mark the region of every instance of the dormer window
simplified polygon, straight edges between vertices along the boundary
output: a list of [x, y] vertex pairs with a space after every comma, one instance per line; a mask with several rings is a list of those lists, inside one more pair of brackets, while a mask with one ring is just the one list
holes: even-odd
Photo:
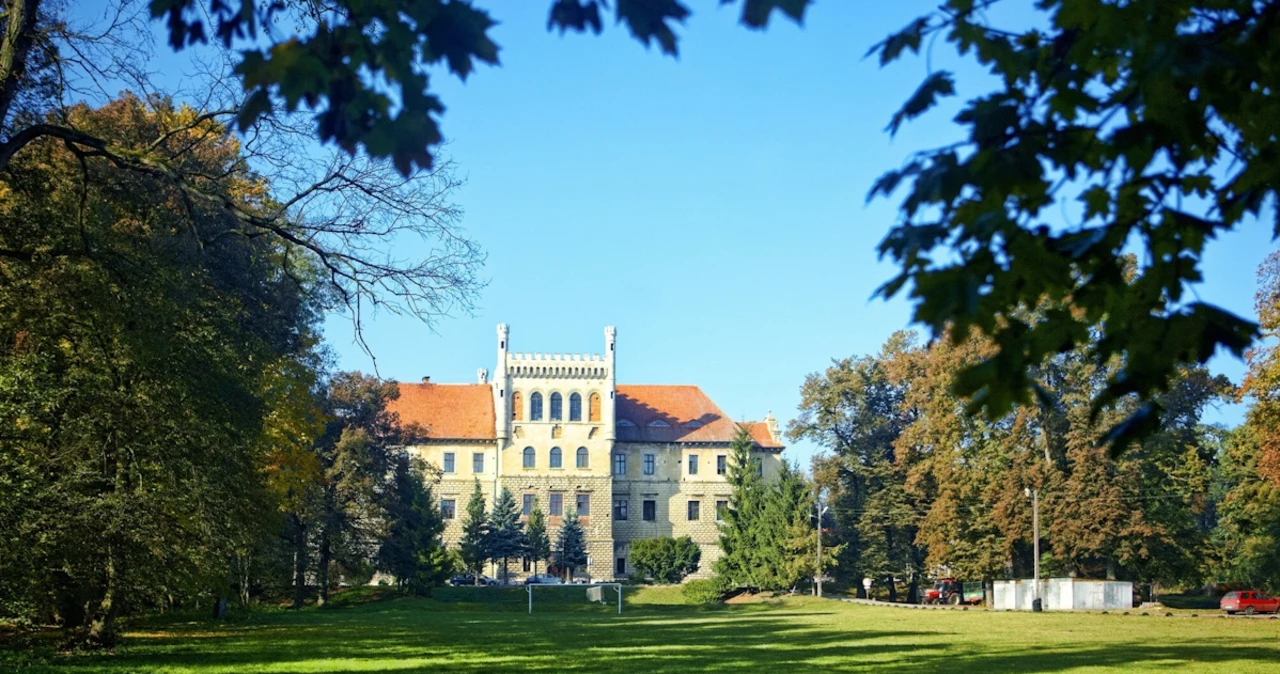
[[695, 429], [703, 427], [705, 425], [703, 423], [697, 420], [691, 420], [681, 425], [685, 428]]
[[670, 428], [670, 424], [660, 419], [649, 422], [648, 426], [652, 428]]
[[617, 421], [617, 426], [622, 427], [634, 428], [636, 424], [626, 419], [621, 419]]

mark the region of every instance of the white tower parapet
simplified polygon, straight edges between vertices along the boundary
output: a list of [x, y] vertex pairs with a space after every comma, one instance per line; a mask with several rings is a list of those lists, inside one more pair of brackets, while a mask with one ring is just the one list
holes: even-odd
[[497, 362], [492, 387], [494, 399], [495, 421], [495, 434], [501, 448], [509, 436], [508, 430], [511, 416], [509, 391], [511, 386], [508, 364], [508, 352], [509, 328], [507, 324], [503, 323], [497, 325]]

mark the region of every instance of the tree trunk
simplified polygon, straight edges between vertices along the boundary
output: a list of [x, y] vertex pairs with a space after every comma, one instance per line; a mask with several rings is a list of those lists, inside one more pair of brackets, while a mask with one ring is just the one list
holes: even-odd
[[889, 597], [889, 602], [897, 602], [897, 594], [895, 578], [893, 576], [889, 576], [887, 580], [888, 585]]
[[105, 567], [105, 589], [94, 616], [91, 622], [88, 637], [89, 641], [96, 645], [109, 646], [113, 642], [115, 635], [115, 620], [118, 609], [116, 598], [118, 578], [114, 551], [113, 547], [109, 546]]
[[318, 566], [316, 575], [318, 590], [317, 606], [321, 607], [326, 604], [328, 597], [328, 573], [331, 557], [329, 532], [327, 527], [322, 528], [318, 554]]
[[1106, 565], [1106, 576], [1108, 580], [1116, 580], [1116, 569], [1115, 560], [1112, 558], [1108, 558]]
[[916, 604], [920, 603], [919, 592], [919, 587], [918, 576], [915, 571], [912, 571], [910, 575], [910, 581], [908, 591], [908, 596], [907, 601], [912, 604]]
[[305, 526], [297, 514], [290, 514], [290, 520], [294, 535], [295, 552], [294, 567], [294, 595], [293, 608], [300, 608], [304, 605], [306, 596], [306, 571], [308, 564], [307, 544]]

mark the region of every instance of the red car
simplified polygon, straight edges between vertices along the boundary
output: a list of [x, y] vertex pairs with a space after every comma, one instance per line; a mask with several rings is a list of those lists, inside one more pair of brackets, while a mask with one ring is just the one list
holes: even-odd
[[1220, 603], [1220, 609], [1231, 615], [1240, 612], [1250, 616], [1256, 613], [1280, 613], [1280, 600], [1258, 591], [1249, 590], [1247, 591], [1236, 591], [1230, 592], [1223, 596]]

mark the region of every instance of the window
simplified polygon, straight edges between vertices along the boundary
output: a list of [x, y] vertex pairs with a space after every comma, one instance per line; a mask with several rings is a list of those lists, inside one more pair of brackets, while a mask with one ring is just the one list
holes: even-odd
[[522, 570], [525, 572], [529, 572], [531, 569], [531, 561], [528, 557], [522, 559]]
[[655, 475], [655, 468], [656, 460], [654, 454], [645, 454], [643, 458], [643, 473], [646, 475]]
[[656, 521], [656, 501], [652, 500], [644, 500], [642, 503], [642, 519], [645, 521]]
[[599, 422], [601, 419], [601, 408], [600, 403], [601, 401], [599, 393], [591, 393], [588, 400], [589, 408], [589, 420], [593, 422]]
[[556, 392], [551, 394], [550, 399], [550, 420], [554, 421], [558, 421], [562, 420], [562, 397], [560, 393]]
[[627, 463], [625, 454], [618, 453], [614, 455], [614, 475], [626, 475], [627, 471]]
[[580, 493], [576, 495], [576, 511], [579, 516], [590, 516], [590, 507], [589, 494]]
[[484, 473], [484, 453], [473, 453], [473, 473]]
[[615, 576], [626, 576], [626, 557], [616, 557], [615, 572]]
[[558, 447], [553, 447], [550, 452], [550, 457], [549, 464], [551, 468], [562, 468], [562, 450]]
[[692, 429], [700, 428], [704, 426], [704, 424], [697, 420], [691, 420], [681, 425], [682, 427]]
[[528, 469], [534, 468], [536, 465], [536, 454], [533, 447], [526, 447], [523, 451], [523, 468]]
[[455, 453], [451, 452], [445, 452], [443, 458], [443, 471], [446, 473], [455, 473]]
[[624, 418], [617, 421], [617, 426], [623, 428], [634, 428], [635, 424], [629, 420]]
[[571, 394], [569, 405], [569, 421], [573, 422], [582, 420], [582, 402], [581, 395], [575, 392]]
[[724, 514], [728, 508], [728, 500], [717, 500], [715, 503], [715, 519], [719, 521], [723, 520]]
[[588, 450], [584, 447], [578, 447], [576, 454], [576, 468], [589, 468], [589, 457]]
[[628, 518], [628, 501], [625, 499], [615, 499], [613, 507], [613, 519], [620, 521], [626, 521]]
[[530, 421], [541, 421], [543, 414], [543, 399], [541, 393], [535, 392], [530, 396]]
[[523, 494], [523, 502], [522, 513], [525, 517], [530, 516], [535, 506], [536, 500], [536, 494]]
[[726, 467], [726, 455], [717, 455], [716, 460], [716, 475], [723, 475], [727, 472]]
[[518, 421], [522, 419], [523, 407], [523, 400], [521, 392], [515, 391], [511, 399], [511, 420]]
[[688, 458], [688, 475], [698, 475], [698, 455], [690, 455]]
[[687, 505], [687, 519], [690, 521], [694, 521], [699, 520], [700, 514], [700, 501], [690, 500]]
[[763, 477], [763, 463], [761, 457], [753, 457], [752, 461], [755, 471], [757, 477]]
[[648, 424], [649, 427], [656, 428], [669, 428], [670, 424], [662, 420], [654, 420]]
[[442, 519], [447, 520], [455, 519], [456, 513], [456, 503], [454, 499], [443, 499], [441, 502], [441, 513]]
[[549, 514], [552, 516], [562, 516], [563, 512], [563, 493], [552, 493], [550, 496], [550, 510]]

